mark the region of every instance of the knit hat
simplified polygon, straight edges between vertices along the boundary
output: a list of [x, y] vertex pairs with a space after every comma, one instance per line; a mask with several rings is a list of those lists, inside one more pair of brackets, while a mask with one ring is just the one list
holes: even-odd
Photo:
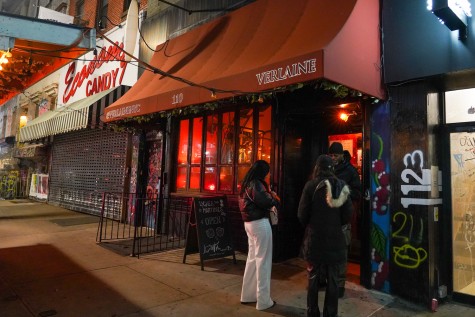
[[341, 143], [337, 142], [333, 142], [329, 148], [328, 153], [331, 154], [343, 154], [343, 147]]
[[331, 170], [333, 166], [333, 162], [332, 158], [327, 155], [320, 155], [317, 159], [316, 163], [316, 167], [317, 167], [321, 170]]

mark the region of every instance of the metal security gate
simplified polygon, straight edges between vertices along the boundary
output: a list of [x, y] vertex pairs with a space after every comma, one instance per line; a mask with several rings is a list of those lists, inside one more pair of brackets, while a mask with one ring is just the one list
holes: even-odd
[[102, 204], [102, 196], [104, 192], [122, 192], [127, 178], [127, 147], [129, 137], [127, 133], [119, 133], [103, 130], [84, 130], [55, 136], [52, 151], [52, 163], [50, 171], [50, 181], [49, 202], [69, 209], [93, 214], [100, 215]]

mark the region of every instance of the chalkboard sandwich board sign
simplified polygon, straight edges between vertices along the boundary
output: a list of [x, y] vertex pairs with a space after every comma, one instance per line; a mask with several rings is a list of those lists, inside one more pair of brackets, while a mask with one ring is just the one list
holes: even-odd
[[228, 221], [226, 196], [218, 196], [214, 197], [206, 197], [194, 198], [192, 209], [189, 219], [187, 231], [187, 235], [183, 263], [185, 263], [187, 254], [200, 253], [201, 270], [204, 270], [204, 260], [226, 257], [232, 255], [234, 263], [236, 263], [235, 253], [229, 228]]

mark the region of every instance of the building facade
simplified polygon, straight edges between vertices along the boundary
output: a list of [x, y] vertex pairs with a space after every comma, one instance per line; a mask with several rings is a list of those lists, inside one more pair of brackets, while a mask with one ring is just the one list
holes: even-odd
[[390, 175], [391, 201], [387, 214], [392, 230], [387, 236], [389, 250], [390, 292], [423, 303], [429, 303], [431, 299], [444, 300], [451, 297], [473, 304], [475, 296], [473, 254], [473, 184], [472, 175], [473, 145], [473, 97], [475, 62], [474, 25], [470, 10], [475, 5], [474, 1], [434, 1], [405, 3], [390, 0], [382, 2], [384, 80], [387, 86], [389, 109], [383, 116], [389, 127], [385, 141], [391, 144], [390, 167], [386, 172]]
[[[247, 251], [247, 239], [237, 205], [239, 185], [254, 160], [263, 159], [271, 163], [270, 185], [284, 198], [279, 225], [274, 228], [274, 260], [278, 261], [298, 256], [303, 230], [296, 216], [301, 190], [311, 175], [317, 156], [326, 152], [331, 142], [340, 141], [350, 153], [352, 163], [357, 166], [366, 188], [370, 185], [370, 120], [372, 112], [384, 97], [378, 67], [380, 60], [379, 1], [348, 1], [344, 6], [318, 1], [303, 1], [291, 11], [287, 10], [285, 2], [262, 0], [235, 7], [228, 3], [229, 11], [223, 10], [205, 23], [197, 23], [193, 28], [153, 37], [165, 39], [152, 51], [142, 42], [140, 55], [147, 63], [140, 79], [127, 94], [105, 110], [102, 120], [111, 125], [136, 128], [142, 132], [143, 148], [139, 155], [140, 192], [151, 191], [163, 196], [170, 206], [162, 215], [164, 223], [171, 213], [184, 209], [191, 213], [191, 204], [185, 203], [196, 197], [223, 195], [227, 197], [236, 250]], [[370, 236], [371, 212], [368, 200], [361, 200], [354, 221], [352, 258], [361, 264], [361, 282], [370, 288], [374, 268], [371, 261]], [[167, 25], [160, 17], [173, 15], [157, 14], [144, 20], [144, 38]], [[175, 3], [182, 6], [181, 11], [191, 10], [191, 4], [184, 1]], [[343, 110], [347, 115], [344, 122], [337, 117]], [[203, 3], [203, 8], [211, 12], [215, 10]], [[379, 278], [386, 282], [386, 276]]]

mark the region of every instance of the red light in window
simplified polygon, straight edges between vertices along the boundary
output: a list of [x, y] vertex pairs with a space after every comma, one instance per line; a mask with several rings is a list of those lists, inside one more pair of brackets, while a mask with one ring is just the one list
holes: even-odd
[[208, 186], [208, 189], [212, 191], [214, 191], [216, 188], [217, 187], [213, 184], [212, 184]]

